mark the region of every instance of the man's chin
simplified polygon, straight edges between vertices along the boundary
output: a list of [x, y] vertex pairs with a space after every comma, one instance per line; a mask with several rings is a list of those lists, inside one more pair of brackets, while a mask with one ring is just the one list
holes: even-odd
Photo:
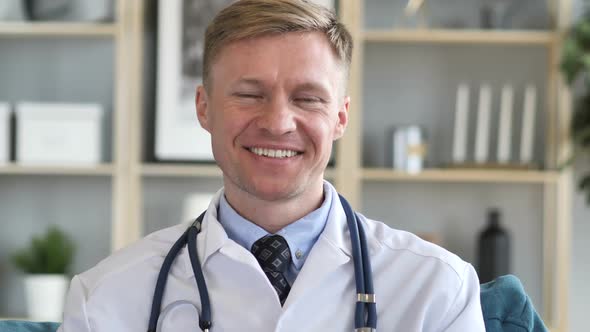
[[303, 185], [292, 180], [285, 180], [277, 181], [277, 179], [261, 179], [258, 181], [249, 183], [247, 186], [247, 191], [257, 199], [270, 202], [275, 202], [287, 200], [297, 196], [303, 192]]
[[275, 202], [284, 201], [292, 198], [297, 196], [301, 192], [292, 188], [264, 188], [256, 187], [251, 189], [250, 193], [258, 199], [269, 202]]

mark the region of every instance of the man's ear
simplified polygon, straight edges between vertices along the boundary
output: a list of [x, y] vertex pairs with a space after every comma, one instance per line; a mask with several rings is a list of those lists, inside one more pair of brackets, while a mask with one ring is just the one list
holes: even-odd
[[209, 114], [208, 103], [208, 97], [207, 92], [203, 85], [197, 86], [196, 97], [196, 103], [197, 117], [202, 128], [210, 132]]
[[339, 106], [338, 113], [338, 122], [335, 128], [334, 136], [334, 140], [336, 140], [342, 137], [343, 136], [348, 123], [349, 110], [350, 102], [350, 97], [346, 96], [343, 101], [342, 105]]

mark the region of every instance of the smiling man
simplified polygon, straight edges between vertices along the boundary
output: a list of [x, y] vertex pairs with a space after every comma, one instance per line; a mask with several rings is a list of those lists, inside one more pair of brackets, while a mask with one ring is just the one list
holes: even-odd
[[332, 12], [303, 0], [243, 0], [236, 2], [218, 14], [206, 31], [204, 55], [204, 85], [197, 88], [196, 107], [199, 122], [211, 135], [215, 159], [222, 170], [224, 186], [214, 198], [205, 214], [187, 231], [187, 224], [157, 232], [106, 259], [90, 270], [73, 278], [61, 332], [103, 331], [193, 331], [199, 328], [212, 331], [353, 331], [356, 323], [365, 328], [365, 314], [355, 317], [356, 301], [371, 303], [376, 299], [377, 329], [383, 331], [484, 331], [479, 295], [479, 283], [473, 267], [452, 254], [411, 234], [392, 228], [358, 214], [358, 230], [367, 237], [366, 253], [371, 263], [375, 295], [356, 295], [354, 232], [349, 231], [345, 203], [331, 185], [323, 179], [333, 142], [343, 135], [348, 121], [349, 101], [345, 89], [352, 52], [351, 37]]

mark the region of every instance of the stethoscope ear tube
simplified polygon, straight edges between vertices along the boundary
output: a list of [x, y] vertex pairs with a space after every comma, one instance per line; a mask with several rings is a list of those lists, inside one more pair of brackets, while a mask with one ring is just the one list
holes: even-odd
[[182, 248], [188, 244], [188, 251], [191, 259], [191, 263], [196, 280], [200, 295], [202, 307], [202, 312], [199, 318], [199, 324], [201, 329], [207, 332], [211, 326], [211, 313], [208, 293], [196, 251], [196, 241], [197, 235], [200, 231], [200, 226], [206, 212], [205, 210], [175, 243], [165, 258], [159, 273], [153, 299], [148, 327], [148, 332], [156, 332], [158, 321], [160, 315], [162, 302], [167, 279], [173, 263]]
[[199, 317], [199, 325], [202, 331], [207, 331], [211, 328], [212, 324], [211, 315], [211, 309], [208, 291], [204, 277], [202, 272], [202, 268], [198, 258], [196, 241], [198, 233], [200, 229], [200, 225], [203, 215], [197, 219], [198, 226], [194, 225], [189, 228], [188, 239], [188, 250], [193, 271], [199, 291], [201, 303], [201, 313]]
[[177, 240], [165, 258], [159, 273], [154, 294], [148, 328], [147, 332], [156, 332], [158, 319], [160, 314], [163, 295], [169, 272], [172, 264], [180, 251], [187, 242], [187, 236], [190, 230], [186, 230], [182, 236]]
[[[340, 194], [339, 197], [345, 213], [350, 234], [355, 274], [355, 278], [357, 293], [357, 300], [355, 308], [355, 331], [363, 331], [367, 329], [376, 329], [377, 318], [376, 311], [376, 305], [374, 299], [374, 292], [371, 268], [366, 241], [366, 236], [363, 228], [349, 203]], [[364, 298], [371, 298], [370, 302]]]
[[[365, 293], [364, 287], [365, 288], [363, 268], [363, 264], [360, 253], [361, 249], [359, 235], [355, 217], [349, 204], [340, 194], [339, 196], [345, 213], [350, 234], [355, 276], [356, 288], [357, 294], [361, 294]], [[364, 327], [365, 319], [365, 305], [363, 302], [357, 301], [355, 305], [355, 330]]]
[[375, 294], [372, 275], [372, 269], [367, 246], [366, 234], [355, 212], [355, 218], [357, 222], [359, 232], [361, 251], [363, 266], [363, 270], [365, 285], [365, 291], [367, 295], [372, 295], [372, 300], [365, 302], [368, 310], [367, 321], [366, 327], [372, 328], [376, 330], [377, 322], [376, 302], [375, 298]]

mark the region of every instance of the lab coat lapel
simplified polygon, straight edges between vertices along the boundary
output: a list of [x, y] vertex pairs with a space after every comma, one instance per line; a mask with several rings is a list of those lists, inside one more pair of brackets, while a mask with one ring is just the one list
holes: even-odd
[[[201, 266], [205, 267], [209, 257], [220, 249], [229, 239], [225, 231], [217, 219], [218, 215], [217, 211], [221, 195], [223, 195], [223, 189], [221, 189], [216, 194], [212, 200], [203, 219], [201, 231], [197, 237], [197, 252]], [[185, 247], [182, 252], [185, 262], [185, 268], [188, 275], [192, 276], [193, 272], [187, 248]]]
[[[218, 252], [240, 263], [244, 263], [250, 265], [255, 268], [259, 268], [258, 262], [249, 252], [236, 243], [230, 240], [222, 225], [218, 220], [218, 208], [220, 199], [223, 194], [223, 188], [213, 198], [208, 208], [202, 224], [202, 229], [197, 238], [197, 248], [199, 260], [203, 268], [206, 269], [206, 265], [211, 256]], [[185, 262], [185, 272], [188, 277], [194, 276], [187, 248], [185, 247], [182, 252]], [[265, 276], [261, 269], [259, 269], [262, 276]]]
[[344, 212], [335, 189], [330, 186], [334, 193], [331, 207], [326, 226], [312, 249], [294, 283], [284, 306], [286, 309], [291, 303], [295, 303], [297, 299], [307, 292], [313, 291], [324, 279], [328, 277], [338, 268], [351, 260], [350, 241], [348, 229]]

